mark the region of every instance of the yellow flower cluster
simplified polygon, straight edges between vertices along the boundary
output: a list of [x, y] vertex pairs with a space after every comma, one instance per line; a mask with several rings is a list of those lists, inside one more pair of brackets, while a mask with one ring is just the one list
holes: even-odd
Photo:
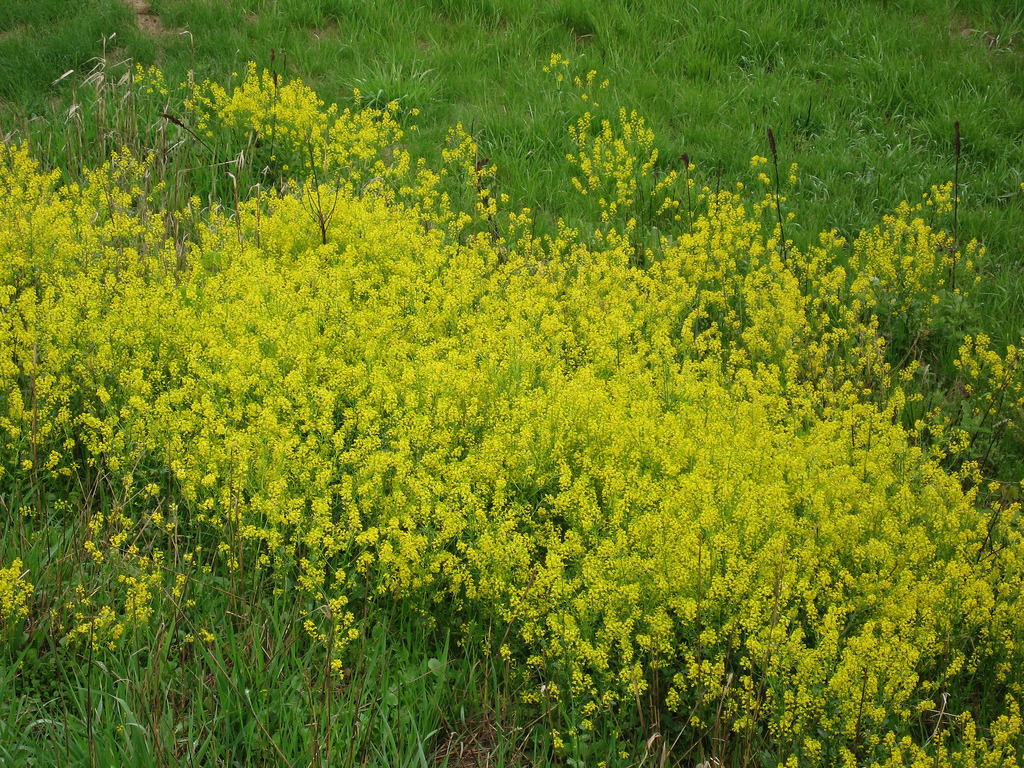
[[570, 137], [579, 150], [566, 156], [569, 162], [578, 167], [583, 178], [573, 177], [573, 184], [580, 194], [597, 196], [604, 225], [624, 218], [621, 235], [630, 236], [637, 227], [635, 213], [638, 206], [656, 205], [658, 215], [678, 207], [679, 201], [670, 198], [668, 194], [678, 177], [678, 171], [670, 171], [660, 178], [656, 178], [655, 165], [658, 160], [658, 150], [653, 147], [654, 133], [634, 110], [629, 113], [623, 108], [619, 113], [616, 127], [608, 120], [602, 121], [599, 132], [592, 129], [592, 114], [588, 111], [569, 129]]
[[980, 398], [983, 404], [981, 413], [994, 417], [1005, 404], [1014, 409], [1024, 406], [1024, 351], [1015, 346], [1009, 346], [1004, 356], [991, 348], [991, 340], [984, 333], [975, 336], [967, 336], [959, 351], [959, 357], [956, 363], [958, 369], [963, 372], [968, 382], [968, 393]]
[[[616, 123], [604, 118], [596, 126], [593, 110], [600, 106], [595, 98], [596, 71], [591, 70], [585, 77], [575, 76], [573, 82], [575, 95], [585, 104], [586, 110], [568, 129], [575, 151], [566, 155], [567, 159], [580, 173], [571, 180], [578, 194], [597, 200], [596, 218], [602, 223], [595, 235], [613, 248], [621, 241], [628, 243], [635, 241], [639, 222], [650, 227], [665, 216], [671, 222], [679, 222], [680, 200], [673, 195], [679, 171], [658, 172], [659, 151], [654, 146], [655, 134], [637, 112], [619, 108]], [[556, 53], [544, 70], [555, 75], [557, 82], [562, 83], [571, 63]], [[601, 91], [609, 85], [605, 80], [596, 87]], [[691, 188], [694, 180], [686, 178]]]
[[[183, 83], [180, 89], [188, 93], [185, 105], [190, 120], [210, 142], [225, 145], [220, 154], [227, 156], [229, 166], [239, 173], [248, 165], [263, 166], [255, 175], [297, 192], [316, 222], [326, 227], [334, 213], [340, 187], [361, 197], [371, 197], [388, 206], [401, 202], [437, 217], [436, 224], [450, 224], [452, 197], [475, 188], [478, 198], [488, 199], [485, 182], [493, 176], [493, 168], [479, 168], [477, 146], [459, 125], [450, 131], [443, 154], [446, 165], [437, 173], [420, 162], [414, 168], [409, 153], [402, 147], [403, 131], [395, 117], [397, 102], [380, 109], [360, 108], [360, 93], [355, 91], [356, 107], [339, 111], [335, 104], [326, 107], [317, 94], [299, 81], [282, 82], [266, 69], [261, 74], [251, 62], [240, 85], [230, 91], [208, 81], [193, 87]], [[144, 83], [161, 82], [158, 77], [146, 73]], [[472, 218], [460, 207], [461, 221], [465, 222]], [[464, 195], [456, 201], [468, 209]]]
[[874, 310], [913, 326], [927, 328], [933, 324], [935, 307], [946, 293], [967, 293], [980, 279], [975, 270], [975, 263], [984, 258], [985, 252], [976, 241], [969, 242], [961, 252], [957, 251], [949, 235], [933, 228], [925, 219], [926, 212], [930, 217], [952, 210], [953, 186], [951, 182], [940, 186], [934, 186], [921, 203], [911, 206], [904, 201], [895, 213], [885, 216], [882, 224], [858, 237], [854, 245], [854, 259], [852, 267], [857, 275], [855, 282]]
[[33, 591], [33, 585], [25, 580], [22, 561], [16, 558], [7, 568], [0, 568], [0, 635], [4, 634], [19, 620], [25, 618], [28, 614], [27, 601]]
[[[843, 243], [834, 233], [804, 252], [783, 241], [771, 197], [749, 203], [741, 192], [710, 193], [686, 230], [665, 238], [649, 269], [635, 268], [634, 246], [613, 218], [639, 201], [639, 191], [669, 198], [666, 179], [654, 183], [652, 136], [638, 116], [624, 115], [595, 134], [578, 124], [573, 131], [581, 192], [602, 189], [610, 220], [595, 246], [562, 222], [553, 237], [532, 236], [528, 213], [510, 213], [505, 237], [481, 229], [487, 208], [460, 206], [443, 188], [441, 173], [413, 165], [392, 146], [398, 131], [385, 112], [326, 109], [303, 85], [277, 83], [253, 69], [235, 92], [201, 88], [191, 109], [270, 140], [290, 156], [291, 193], [250, 197], [231, 216], [215, 209], [196, 219], [184, 262], [154, 208], [148, 162], [122, 152], [92, 173], [80, 188], [41, 172], [24, 148], [6, 148], [0, 158], [0, 482], [26, 477], [50, 486], [112, 489], [111, 515], [91, 515], [95, 566], [124, 568], [116, 597], [83, 589], [68, 638], [125, 643], [126, 628], [151, 622], [163, 561], [139, 556], [134, 542], [150, 537], [159, 543], [172, 508], [176, 533], [196, 546], [196, 558], [223, 574], [267, 573], [306, 608], [308, 632], [329, 646], [333, 664], [356, 637], [354, 598], [364, 587], [422, 611], [426, 621], [452, 611], [465, 628], [496, 621], [505, 639], [490, 650], [508, 660], [523, 684], [524, 700], [572, 702], [583, 723], [552, 723], [560, 740], [582, 738], [602, 718], [672, 716], [691, 743], [725, 755], [768, 733], [789, 765], [916, 764], [926, 757], [945, 766], [1007, 757], [1021, 741], [1024, 558], [1015, 512], [994, 518], [899, 427], [903, 375], [886, 364], [886, 339], [877, 330], [883, 302], [902, 308], [945, 280], [947, 240], [905, 207], [855, 242], [849, 270], [839, 266]], [[472, 206], [484, 206], [475, 145], [457, 129], [449, 141], [451, 180]], [[993, 696], [1000, 715], [982, 724], [969, 713], [971, 695]], [[952, 689], [961, 696], [935, 720], [934, 713]]]

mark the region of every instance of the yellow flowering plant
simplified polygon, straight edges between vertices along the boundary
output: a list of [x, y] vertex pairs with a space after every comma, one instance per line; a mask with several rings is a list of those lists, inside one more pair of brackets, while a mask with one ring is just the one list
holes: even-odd
[[33, 590], [33, 585], [25, 579], [26, 573], [23, 569], [23, 565], [21, 559], [15, 558], [8, 567], [0, 568], [0, 629], [5, 633], [28, 615], [27, 601]]
[[[239, 88], [197, 87], [186, 109], [198, 135], [223, 125], [279, 162], [279, 194], [240, 195], [234, 206], [160, 211], [151, 159], [120, 152], [78, 184], [62, 185], [21, 147], [5, 147], [0, 160], [0, 485], [29, 482], [72, 498], [77, 488], [103, 487], [107, 507], [89, 510], [82, 548], [91, 560], [80, 592], [66, 608], [65, 643], [94, 642], [115, 650], [168, 605], [193, 611], [160, 549], [168, 540], [237, 593], [259, 573], [296, 603], [310, 642], [324, 645], [331, 670], [341, 677], [369, 604], [402, 605], [433, 626], [440, 616], [464, 629], [464, 640], [502, 659], [523, 705], [537, 708], [562, 746], [587, 739], [601, 721], [635, 742], [656, 727], [717, 759], [748, 759], [766, 738], [782, 764], [1011, 765], [1019, 748], [1024, 574], [1018, 504], [986, 516], [977, 496], [902, 424], [908, 374], [889, 358], [885, 322], [943, 283], [947, 239], [905, 206], [853, 242], [849, 264], [834, 232], [806, 250], [784, 240], [775, 196], [703, 189], [692, 217], [637, 262], [636, 220], [619, 216], [650, 196], [659, 215], [676, 211], [670, 177], [655, 181], [653, 136], [638, 116], [572, 129], [580, 193], [604, 195], [605, 227], [592, 239], [562, 221], [549, 237], [534, 237], [528, 212], [501, 212], [464, 129], [451, 133], [442, 174], [408, 158], [388, 110], [326, 108], [309, 88], [250, 70]], [[962, 360], [993, 398], [1021, 396], [1004, 372], [1018, 363], [1016, 350], [996, 360], [979, 340], [968, 340]], [[22, 578], [0, 570], [5, 622], [28, 604]], [[178, 242], [165, 223], [188, 217], [190, 236]], [[502, 214], [508, 229], [496, 232], [483, 222]]]

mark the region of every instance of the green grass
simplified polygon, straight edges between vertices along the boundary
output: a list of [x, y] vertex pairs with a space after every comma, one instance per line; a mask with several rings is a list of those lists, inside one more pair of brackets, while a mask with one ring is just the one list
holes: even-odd
[[[457, 628], [440, 626], [392, 605], [381, 605], [356, 621], [362, 636], [347, 656], [344, 676], [328, 675], [324, 647], [311, 642], [302, 622], [312, 617], [293, 601], [274, 596], [271, 584], [256, 580], [244, 585], [206, 574], [183, 561], [168, 563], [168, 571], [189, 574], [180, 600], [165, 590], [153, 605], [158, 613], [175, 617], [129, 639], [135, 653], [78, 650], [50, 641], [50, 627], [37, 625], [0, 647], [0, 764], [5, 767], [37, 765], [156, 766], [179, 765], [295, 766], [316, 765], [431, 766], [468, 765], [457, 756], [474, 756], [490, 765], [544, 764], [550, 740], [521, 720], [508, 691], [501, 688], [502, 670], [473, 653]], [[80, 543], [58, 534], [38, 537], [30, 544], [8, 528], [1, 539], [17, 545], [32, 572], [48, 574], [48, 588], [34, 596], [41, 608], [71, 597], [73, 584], [97, 575], [71, 555]], [[201, 639], [211, 617], [223, 617], [209, 643]], [[48, 520], [49, 531], [67, 533], [66, 520]]]
[[[792, 2], [621, 0], [152, 0], [165, 31], [155, 36], [138, 31], [126, 6], [116, 0], [7, 0], [0, 7], [0, 135], [29, 135], [51, 164], [60, 168], [113, 147], [102, 123], [84, 121], [72, 152], [69, 108], [86, 98], [98, 56], [115, 76], [122, 60], [158, 64], [175, 83], [190, 70], [227, 85], [249, 60], [311, 84], [326, 101], [349, 105], [356, 87], [371, 106], [398, 100], [412, 153], [438, 163], [447, 129], [460, 121], [497, 168], [496, 187], [516, 207], [531, 207], [549, 229], [558, 218], [593, 229], [587, 210], [572, 190], [566, 130], [581, 110], [541, 69], [555, 50], [610, 81], [599, 111], [612, 115], [620, 105], [642, 114], [657, 134], [662, 168], [678, 168], [684, 151], [696, 165], [698, 181], [712, 188], [750, 180], [749, 157], [768, 154], [767, 129], [778, 138], [781, 166], [798, 163], [800, 182], [786, 203], [803, 228], [787, 233], [801, 243], [831, 228], [850, 238], [899, 204], [954, 176], [953, 122], [962, 125], [958, 234], [981, 241], [990, 254], [971, 307], [949, 316], [950, 340], [935, 363], [949, 374], [956, 334], [985, 329], [998, 349], [1020, 341], [1024, 318], [1024, 12], [1005, 2], [922, 0], [915, 2], [796, 0]], [[190, 591], [206, 600], [196, 613], [226, 617], [212, 645], [196, 641], [188, 610], [170, 610], [178, 619], [134, 643], [137, 656], [86, 657], [51, 643], [54, 633], [39, 625], [5, 646], [0, 657], [0, 765], [101, 765], [282, 765], [282, 753], [295, 764], [450, 766], [547, 764], [553, 753], [544, 722], [518, 708], [501, 664], [455, 639], [470, 632], [486, 637], [487, 627], [446, 626], [443, 613], [430, 623], [381, 605], [360, 620], [363, 638], [343, 684], [324, 674], [326, 658], [304, 633], [302, 608], [274, 598], [267, 584], [225, 585], [197, 571]], [[34, 595], [39, 606], [64, 602], [81, 576], [63, 520], [35, 521], [35, 529], [53, 532], [30, 541], [15, 528], [20, 499], [0, 496], [1, 541], [59, 591]], [[645, 753], [643, 743], [628, 745], [633, 758], [618, 762], [616, 740], [609, 734], [573, 748], [570, 764], [636, 764]], [[1008, 476], [1024, 467], [1022, 455], [1003, 458]], [[673, 764], [688, 765], [692, 757], [672, 755]]]
[[[583, 70], [595, 68], [612, 83], [606, 104], [638, 109], [655, 131], [666, 168], [686, 151], [706, 184], [740, 179], [752, 154], [767, 154], [766, 130], [771, 126], [779, 142], [781, 164], [799, 163], [801, 186], [789, 205], [798, 210], [805, 229], [793, 233], [798, 240], [832, 228], [850, 237], [904, 199], [915, 200], [933, 184], [953, 178], [953, 121], [960, 120], [963, 134], [960, 233], [983, 241], [992, 256], [978, 319], [1001, 346], [1019, 340], [1023, 316], [1007, 305], [1006, 296], [1023, 294], [1024, 146], [1024, 12], [1007, 3], [938, 1], [892, 4], [874, 0], [777, 2], [681, 3], [613, 0], [596, 12], [592, 3], [575, 0], [433, 0], [423, 3], [341, 0], [153, 0], [165, 31], [156, 37], [131, 31], [115, 0], [86, 4], [16, 3], [1, 14], [0, 94], [7, 115], [53, 115], [70, 100], [74, 79], [51, 85], [67, 69], [89, 70], [88, 56], [100, 53], [102, 35], [116, 33], [116, 57], [161, 65], [173, 81], [191, 69], [226, 84], [248, 59], [269, 66], [308, 82], [329, 102], [349, 103], [355, 87], [374, 105], [397, 99], [405, 109], [419, 108], [420, 133], [410, 141], [413, 154], [437, 159], [447, 127], [461, 121], [499, 169], [497, 184], [516, 206], [530, 206], [549, 218], [582, 219], [572, 194], [563, 135], [575, 115], [540, 68], [553, 50], [571, 55]], [[82, 24], [65, 25], [66, 13], [80, 13]]]
[[31, 113], [41, 108], [62, 91], [53, 87], [53, 82], [70, 70], [76, 70], [76, 75], [65, 86], [75, 83], [91, 66], [91, 60], [104, 54], [104, 50], [127, 44], [130, 48], [145, 44], [135, 30], [132, 14], [121, 0], [56, 0], [40, 3], [33, 0], [11, 0], [0, 7], [0, 100], [22, 105]]

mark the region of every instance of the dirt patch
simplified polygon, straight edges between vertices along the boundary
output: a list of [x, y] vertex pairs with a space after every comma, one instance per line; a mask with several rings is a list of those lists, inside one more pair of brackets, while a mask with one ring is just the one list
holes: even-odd
[[156, 13], [152, 11], [151, 7], [146, 0], [127, 0], [128, 4], [134, 11], [138, 27], [145, 33], [156, 35], [160, 34], [164, 31], [164, 27], [160, 18]]
[[323, 26], [310, 28], [307, 31], [311, 41], [316, 42], [323, 40], [335, 40], [341, 37], [342, 31], [340, 27], [337, 23], [329, 22]]
[[[526, 758], [523, 748], [526, 743], [524, 739], [525, 731], [519, 728], [503, 729], [495, 719], [486, 715], [479, 715], [462, 721], [458, 732], [445, 728], [449, 732], [435, 746], [430, 765], [439, 768], [494, 768], [501, 765], [517, 768], [524, 768], [535, 765]], [[514, 732], [519, 739], [511, 737]]]
[[495, 739], [487, 734], [482, 740], [478, 734], [463, 736], [451, 731], [444, 743], [440, 745], [435, 755], [434, 765], [450, 768], [488, 768], [495, 764], [493, 753], [496, 743]]
[[28, 33], [28, 27], [22, 23], [21, 25], [17, 25], [10, 29], [0, 32], [0, 42], [4, 42], [8, 40], [14, 39], [26, 36]]
[[988, 30], [980, 28], [972, 23], [969, 19], [962, 17], [955, 19], [950, 30], [951, 39], [973, 40], [982, 45], [990, 52], [1001, 52], [1006, 53], [1012, 51], [1015, 41], [1011, 38], [1001, 37]]

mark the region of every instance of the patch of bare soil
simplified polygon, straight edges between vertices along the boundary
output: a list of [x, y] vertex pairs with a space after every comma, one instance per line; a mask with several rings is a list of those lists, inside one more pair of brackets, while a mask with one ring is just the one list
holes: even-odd
[[[445, 739], [436, 746], [431, 765], [448, 768], [496, 768], [499, 763], [497, 749], [499, 741], [496, 723], [485, 718], [475, 723], [464, 724], [463, 733], [450, 731]], [[516, 748], [510, 755], [505, 755], [502, 761], [505, 765], [524, 768], [530, 764]]]
[[25, 25], [17, 25], [12, 28], [2, 32], [0, 32], [0, 42], [2, 42], [20, 37], [27, 34], [28, 27]]
[[128, 4], [135, 13], [137, 26], [144, 32], [155, 35], [161, 34], [165, 29], [160, 18], [156, 13], [152, 11], [150, 4], [145, 0], [127, 0]]
[[989, 30], [978, 28], [968, 19], [963, 16], [954, 20], [950, 32], [952, 38], [974, 40], [981, 44], [990, 52], [1009, 53], [1015, 46], [1016, 41], [1011, 38], [1002, 38]]
[[459, 734], [451, 732], [445, 742], [437, 751], [435, 758], [435, 765], [451, 768], [489, 768], [492, 764], [491, 754], [494, 745], [492, 740], [486, 739], [482, 742], [473, 736], [460, 738]]
[[315, 42], [322, 40], [333, 40], [341, 37], [341, 27], [336, 23], [329, 23], [321, 27], [308, 28], [308, 34], [311, 40]]

